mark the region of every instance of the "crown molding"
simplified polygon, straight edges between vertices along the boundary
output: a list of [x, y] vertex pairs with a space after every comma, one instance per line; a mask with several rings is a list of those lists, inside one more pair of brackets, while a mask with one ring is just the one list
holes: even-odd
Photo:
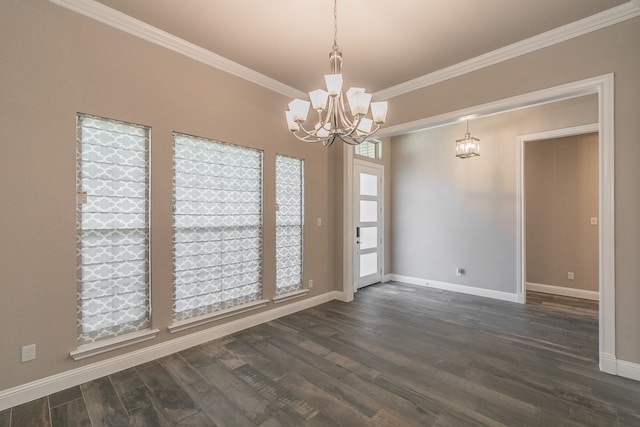
[[48, 0], [52, 3], [100, 22], [195, 60], [286, 96], [296, 98], [305, 97], [305, 93], [267, 76], [194, 44], [173, 35], [123, 13], [93, 0]]
[[597, 93], [600, 87], [614, 76], [610, 75], [600, 76], [545, 89], [496, 101], [489, 102], [481, 105], [472, 106], [430, 117], [383, 128], [377, 133], [377, 137], [391, 137], [452, 124], [460, 121], [462, 117], [472, 116], [477, 117], [485, 117], [525, 108], [535, 105], [539, 105]]
[[640, 16], [640, 0], [630, 0], [629, 2], [574, 22], [487, 53], [394, 86], [379, 91], [373, 94], [375, 100], [385, 100], [436, 84], [443, 81], [456, 77], [511, 59], [597, 30]]
[[[511, 59], [594, 31], [640, 16], [640, 0], [631, 0], [626, 3], [580, 20], [456, 64], [374, 93], [374, 100], [385, 100], [401, 95]], [[50, 2], [108, 25], [150, 42], [278, 93], [293, 98], [305, 98], [306, 93], [205, 49], [93, 0], [49, 0]]]

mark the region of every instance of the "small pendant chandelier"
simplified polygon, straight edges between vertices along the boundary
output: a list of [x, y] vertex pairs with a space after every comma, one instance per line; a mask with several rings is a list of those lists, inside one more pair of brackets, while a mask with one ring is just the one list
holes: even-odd
[[456, 157], [463, 159], [466, 158], [475, 157], [480, 155], [480, 147], [479, 142], [481, 141], [477, 138], [472, 136], [469, 131], [468, 120], [467, 121], [467, 129], [464, 138], [456, 140]]
[[[334, 40], [332, 50], [329, 55], [331, 74], [325, 76], [326, 90], [318, 89], [309, 93], [311, 102], [299, 99], [295, 99], [289, 103], [289, 111], [285, 112], [289, 130], [300, 140], [313, 143], [322, 142], [324, 146], [331, 146], [337, 137], [351, 145], [360, 144], [377, 132], [385, 122], [388, 107], [387, 102], [371, 102], [372, 95], [365, 92], [364, 88], [350, 88], [346, 94], [346, 100], [349, 106], [349, 113], [345, 107], [345, 95], [342, 90], [343, 79], [341, 74], [342, 54], [337, 43], [337, 0], [334, 0]], [[318, 120], [310, 131], [302, 125], [307, 120], [310, 104], [318, 115]], [[371, 118], [367, 117], [370, 106]]]

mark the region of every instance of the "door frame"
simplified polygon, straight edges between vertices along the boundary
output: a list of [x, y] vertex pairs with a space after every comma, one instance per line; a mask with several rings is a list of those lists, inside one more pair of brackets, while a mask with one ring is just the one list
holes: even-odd
[[[378, 267], [380, 271], [380, 281], [383, 281], [384, 273], [384, 262], [385, 258], [384, 243], [384, 233], [385, 213], [384, 205], [385, 201], [384, 192], [384, 176], [385, 170], [382, 164], [359, 159], [353, 159], [353, 167], [352, 186], [353, 190], [352, 197], [353, 214], [352, 221], [352, 227], [354, 230], [357, 220], [355, 215], [357, 210], [354, 204], [357, 193], [354, 186], [357, 181], [356, 176], [357, 171], [357, 166], [361, 166], [379, 170], [381, 174], [381, 181], [379, 186], [380, 212], [379, 211], [380, 224], [378, 232], [378, 243], [379, 263]], [[358, 290], [356, 275], [358, 273], [354, 267], [352, 280], [354, 292]], [[358, 248], [357, 244], [353, 243], [353, 266], [355, 266], [356, 259]]]
[[[522, 303], [526, 303], [526, 212], [525, 169], [524, 165], [525, 159], [525, 143], [530, 142], [567, 137], [599, 132], [599, 123], [593, 123], [585, 125], [539, 132], [517, 136], [516, 141], [516, 174], [517, 220], [517, 302]], [[599, 230], [599, 239], [598, 243], [599, 255], [599, 268], [602, 268], [602, 258], [603, 248]], [[600, 201], [602, 185], [599, 185], [599, 198], [598, 203], [600, 216], [602, 207]], [[598, 155], [599, 184], [602, 169]], [[602, 280], [602, 276], [599, 271], [599, 291], [601, 288]]]
[[[602, 371], [613, 374], [617, 374], [615, 315], [615, 271], [614, 160], [614, 74], [610, 73], [529, 93], [465, 108], [455, 111], [383, 128], [378, 133], [378, 138], [397, 136], [416, 131], [454, 123], [461, 117], [471, 115], [486, 116], [533, 106], [591, 94], [598, 94], [599, 156], [599, 223], [600, 267], [599, 271], [600, 287], [599, 324], [599, 366]], [[340, 299], [347, 302], [353, 300], [353, 253], [352, 249], [353, 237], [352, 219], [353, 215], [352, 189], [353, 183], [353, 147], [343, 144], [343, 259], [343, 292]], [[520, 242], [516, 242], [516, 250], [521, 250]]]

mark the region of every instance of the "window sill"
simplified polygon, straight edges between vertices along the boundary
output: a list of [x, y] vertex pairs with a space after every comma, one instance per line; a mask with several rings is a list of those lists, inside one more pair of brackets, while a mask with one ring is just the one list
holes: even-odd
[[100, 341], [95, 343], [79, 346], [77, 350], [70, 352], [70, 356], [76, 361], [80, 360], [100, 354], [120, 348], [130, 345], [149, 340], [154, 339], [159, 331], [158, 329], [150, 330], [149, 328], [144, 330], [135, 332], [113, 338]]
[[168, 329], [170, 333], [175, 333], [189, 328], [194, 327], [228, 317], [265, 307], [270, 300], [259, 300], [238, 306], [232, 307], [208, 314], [176, 322], [169, 326]]
[[284, 302], [307, 295], [309, 293], [309, 289], [302, 289], [300, 290], [294, 291], [289, 293], [277, 296], [273, 298], [273, 302], [276, 304]]

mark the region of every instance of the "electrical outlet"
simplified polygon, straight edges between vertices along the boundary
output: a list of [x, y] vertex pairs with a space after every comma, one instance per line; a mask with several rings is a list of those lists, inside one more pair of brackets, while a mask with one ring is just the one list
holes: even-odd
[[21, 350], [21, 362], [25, 362], [36, 359], [36, 345], [34, 344], [30, 344], [32, 345], [23, 346]]
[[461, 276], [463, 275], [465, 271], [464, 268], [460, 267], [459, 266], [456, 270], [456, 276]]
[[574, 272], [568, 272], [568, 275], [567, 273], [568, 280], [574, 280]]
[[311, 288], [314, 286], [313, 280], [311, 278], [308, 283], [309, 283], [308, 287]]

